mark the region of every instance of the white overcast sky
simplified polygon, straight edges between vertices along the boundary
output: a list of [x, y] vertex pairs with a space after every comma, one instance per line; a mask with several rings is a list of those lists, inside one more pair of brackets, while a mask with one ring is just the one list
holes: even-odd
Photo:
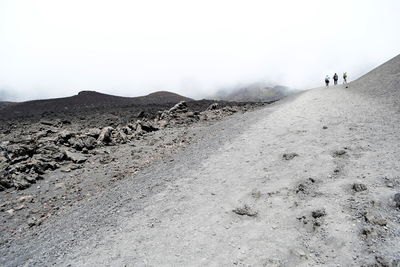
[[19, 100], [66, 96], [75, 94], [81, 90], [93, 90], [113, 94], [129, 96], [142, 95], [157, 90], [168, 90], [192, 97], [203, 97], [223, 87], [256, 82], [279, 84], [301, 89], [320, 86], [326, 74], [348, 72], [351, 79], [355, 78], [400, 53], [400, 0], [276, 0], [272, 1], [198, 0], [133, 0], [129, 1], [115, 0], [110, 1], [92, 0], [0, 0], [0, 98]]

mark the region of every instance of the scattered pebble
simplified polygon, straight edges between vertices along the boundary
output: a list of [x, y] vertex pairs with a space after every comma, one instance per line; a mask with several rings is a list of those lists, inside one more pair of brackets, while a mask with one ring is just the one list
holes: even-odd
[[300, 156], [296, 153], [286, 153], [282, 155], [282, 158], [285, 160], [291, 160], [298, 156]]
[[326, 216], [326, 212], [325, 209], [318, 209], [313, 211], [312, 212], [312, 217], [316, 219], [317, 218], [318, 218]]
[[333, 157], [341, 157], [347, 154], [347, 151], [343, 149], [339, 150], [337, 150], [333, 152]]
[[244, 206], [233, 209], [232, 211], [237, 214], [242, 216], [245, 215], [251, 217], [257, 216], [258, 215], [258, 211], [253, 210], [251, 207], [246, 204]]
[[359, 192], [367, 190], [367, 186], [365, 184], [359, 183], [355, 183], [352, 185], [352, 189], [356, 192]]

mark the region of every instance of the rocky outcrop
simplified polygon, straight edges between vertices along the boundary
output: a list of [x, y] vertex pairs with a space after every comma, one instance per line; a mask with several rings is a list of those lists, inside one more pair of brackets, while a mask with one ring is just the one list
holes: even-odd
[[109, 127], [104, 127], [101, 131], [97, 140], [100, 143], [107, 143], [111, 142], [111, 136], [114, 129], [112, 127], [108, 126]]
[[9, 139], [0, 143], [0, 191], [8, 188], [25, 189], [38, 180], [47, 172], [63, 167], [62, 171], [68, 170], [70, 164], [75, 164], [77, 168], [88, 160], [93, 150], [105, 146], [109, 146], [131, 142], [142, 138], [146, 135], [167, 127], [187, 126], [200, 121], [218, 120], [225, 116], [229, 116], [241, 110], [245, 111], [248, 107], [244, 106], [222, 107], [217, 103], [212, 104], [202, 112], [188, 110], [188, 105], [185, 101], [181, 101], [169, 109], [158, 112], [154, 119], [148, 119], [142, 113], [139, 120], [122, 125], [108, 126], [101, 128], [91, 128], [79, 130], [73, 128], [70, 121], [54, 120], [42, 120], [34, 127], [30, 126], [29, 134]]

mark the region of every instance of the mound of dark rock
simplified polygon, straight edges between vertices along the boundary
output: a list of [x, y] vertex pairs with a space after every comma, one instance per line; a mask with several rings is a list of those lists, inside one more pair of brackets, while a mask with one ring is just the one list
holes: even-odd
[[[73, 163], [75, 168], [80, 168], [94, 152], [93, 150], [105, 146], [112, 146], [129, 142], [133, 142], [152, 132], [168, 127], [188, 126], [199, 121], [217, 120], [242, 110], [247, 110], [248, 106], [221, 106], [212, 102], [200, 112], [190, 110], [188, 103], [184, 101], [180, 101], [171, 108], [159, 111], [154, 119], [143, 117], [139, 121], [135, 117], [124, 125], [83, 128], [78, 129], [67, 120], [55, 120], [43, 119], [35, 124], [26, 124], [27, 129], [17, 129], [13, 132], [3, 134], [4, 141], [0, 143], [0, 191], [8, 188], [25, 189], [40, 179], [44, 173], [52, 171], [61, 167], [63, 171], [69, 170]], [[90, 93], [82, 93], [86, 95]]]

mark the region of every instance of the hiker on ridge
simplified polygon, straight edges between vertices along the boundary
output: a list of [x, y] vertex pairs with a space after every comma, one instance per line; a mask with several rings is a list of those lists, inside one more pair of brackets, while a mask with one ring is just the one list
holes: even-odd
[[334, 85], [337, 85], [338, 77], [337, 73], [335, 73], [333, 77], [334, 81]]
[[347, 72], [344, 72], [343, 75], [343, 84], [347, 84]]
[[327, 74], [325, 78], [325, 82], [327, 89], [329, 86], [330, 78]]

